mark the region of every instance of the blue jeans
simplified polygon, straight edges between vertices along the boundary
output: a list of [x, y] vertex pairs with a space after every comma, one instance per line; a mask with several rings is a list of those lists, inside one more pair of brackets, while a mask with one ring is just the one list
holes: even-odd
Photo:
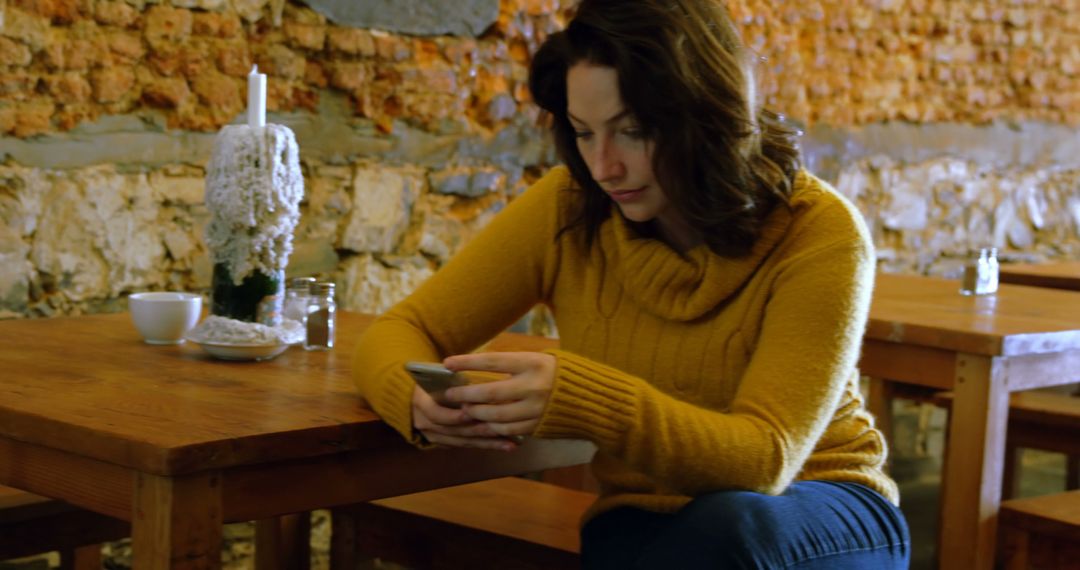
[[585, 570], [678, 568], [687, 569], [765, 568], [842, 570], [847, 569], [908, 569], [910, 553], [910, 540], [906, 522], [900, 510], [870, 488], [858, 484], [820, 481], [801, 481], [793, 484], [780, 496], [772, 496], [746, 491], [724, 491], [701, 495], [675, 514], [661, 514], [628, 507], [618, 508], [601, 514], [589, 521], [582, 530], [582, 565]]

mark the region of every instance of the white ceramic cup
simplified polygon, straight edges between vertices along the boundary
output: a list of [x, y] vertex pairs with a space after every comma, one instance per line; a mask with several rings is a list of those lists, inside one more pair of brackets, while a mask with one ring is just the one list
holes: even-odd
[[179, 344], [184, 342], [184, 335], [195, 326], [201, 313], [202, 298], [197, 294], [180, 292], [144, 292], [131, 294], [128, 301], [133, 322], [147, 344]]

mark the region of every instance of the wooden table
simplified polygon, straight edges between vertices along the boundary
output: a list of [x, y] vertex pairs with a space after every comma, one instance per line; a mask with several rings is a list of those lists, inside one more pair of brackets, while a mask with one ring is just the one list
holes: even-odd
[[[134, 568], [219, 568], [223, 523], [266, 518], [588, 461], [594, 449], [589, 443], [565, 441], [531, 441], [514, 453], [468, 450], [416, 451], [364, 406], [350, 379], [350, 349], [372, 318], [343, 312], [339, 318], [338, 348], [328, 352], [307, 352], [295, 347], [269, 362], [228, 362], [212, 360], [195, 345], [153, 346], [142, 343], [127, 314], [0, 322], [0, 483], [61, 500], [132, 522]], [[552, 345], [551, 341], [516, 335], [503, 335], [493, 344], [496, 349], [530, 349]]]
[[1053, 262], [1030, 264], [1002, 264], [1000, 268], [1000, 282], [1005, 283], [1080, 291], [1080, 261], [1057, 261]]
[[950, 439], [946, 450], [938, 568], [989, 569], [993, 563], [1010, 392], [1067, 383], [1080, 379], [1080, 292], [1004, 284], [995, 295], [966, 297], [958, 294], [959, 282], [925, 277], [878, 274], [860, 366], [864, 374], [893, 381], [956, 392], [949, 423]]

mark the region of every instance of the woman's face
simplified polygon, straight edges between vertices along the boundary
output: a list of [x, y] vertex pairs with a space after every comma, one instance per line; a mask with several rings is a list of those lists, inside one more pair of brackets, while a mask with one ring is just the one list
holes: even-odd
[[664, 217], [670, 204], [655, 179], [652, 166], [653, 143], [645, 137], [636, 119], [624, 105], [618, 87], [615, 68], [582, 62], [571, 67], [567, 74], [568, 117], [576, 133], [578, 150], [587, 165], [592, 177], [619, 207], [626, 218], [636, 222], [645, 222]]

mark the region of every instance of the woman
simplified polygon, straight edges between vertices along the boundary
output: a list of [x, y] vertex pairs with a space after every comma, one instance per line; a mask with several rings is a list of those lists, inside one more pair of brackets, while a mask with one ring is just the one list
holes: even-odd
[[[874, 254], [859, 214], [824, 183], [801, 169], [792, 131], [756, 104], [749, 58], [723, 5], [713, 0], [584, 0], [567, 29], [548, 38], [534, 58], [529, 82], [535, 100], [548, 113], [563, 166], [554, 169], [516, 200], [442, 270], [370, 328], [355, 352], [359, 387], [376, 412], [414, 443], [513, 450], [517, 436], [588, 439], [599, 448], [592, 466], [603, 490], [582, 527], [582, 558], [586, 568], [687, 567], [906, 568], [909, 547], [895, 484], [882, 472], [886, 445], [860, 401], [856, 364], [873, 282]], [[555, 314], [562, 348], [542, 353], [469, 353], [539, 303], [545, 303]], [[409, 360], [442, 361], [450, 370], [502, 372], [506, 380], [451, 389], [445, 395], [462, 408], [441, 407], [411, 381], [402, 365]]]

